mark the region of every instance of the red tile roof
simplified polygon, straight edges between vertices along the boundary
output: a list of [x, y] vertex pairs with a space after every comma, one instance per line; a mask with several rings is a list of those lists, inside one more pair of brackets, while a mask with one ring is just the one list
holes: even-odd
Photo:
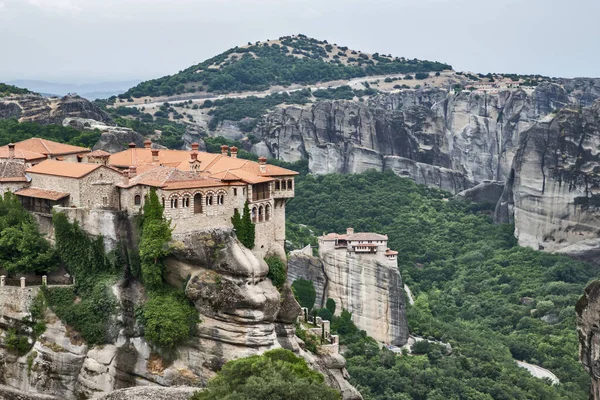
[[73, 154], [90, 152], [90, 149], [82, 147], [65, 144], [39, 138], [31, 138], [15, 143], [15, 150], [22, 150], [52, 156]]
[[7, 159], [0, 162], [0, 182], [27, 182], [28, 180], [25, 174], [26, 167], [24, 162], [12, 159]]
[[47, 190], [38, 189], [34, 188], [25, 188], [19, 190], [15, 192], [16, 195], [25, 197], [29, 197], [46, 199], [56, 201], [69, 196], [69, 194], [65, 193]]
[[107, 168], [100, 164], [79, 163], [50, 160], [46, 160], [26, 170], [26, 172], [40, 174], [74, 178], [80, 178], [94, 171], [99, 168]]
[[208, 187], [229, 186], [229, 183], [205, 174], [199, 174], [189, 171], [183, 171], [174, 167], [159, 166], [151, 168], [142, 168], [146, 170], [130, 179], [128, 184], [123, 184], [118, 186], [127, 188], [139, 185], [158, 187], [168, 190], [183, 189], [190, 189], [204, 187]]

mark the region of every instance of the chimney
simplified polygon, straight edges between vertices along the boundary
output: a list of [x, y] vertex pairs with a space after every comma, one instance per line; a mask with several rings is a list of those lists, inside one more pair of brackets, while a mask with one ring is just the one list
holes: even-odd
[[9, 143], [8, 146], [8, 154], [9, 158], [14, 158], [15, 156], [15, 144], [11, 143]]
[[199, 149], [199, 143], [195, 142], [191, 144], [191, 147], [192, 151], [198, 151]]
[[148, 140], [148, 139], [144, 141], [144, 148], [147, 149], [151, 149], [152, 144], [151, 140]]
[[136, 144], [133, 142], [132, 142], [128, 144], [128, 147], [131, 148], [136, 148]]
[[152, 156], [152, 161], [155, 162], [159, 162], [159, 149], [153, 149], [151, 150]]
[[198, 159], [198, 152], [194, 151], [193, 150], [190, 154], [189, 166], [190, 170], [191, 171], [197, 175], [200, 173], [200, 169], [201, 163]]
[[221, 154], [225, 156], [229, 155], [228, 154], [228, 150], [230, 148], [226, 145], [222, 145], [221, 148]]
[[346, 234], [349, 235], [353, 235], [354, 233], [354, 229], [352, 228], [347, 228], [347, 230]]
[[231, 158], [237, 158], [237, 154], [238, 148], [234, 146], [233, 145], [230, 149], [230, 152]]
[[191, 159], [192, 161], [196, 161], [197, 159], [198, 153], [196, 151], [192, 151], [190, 154]]
[[262, 156], [257, 160], [259, 160], [259, 164], [260, 172], [262, 173], [266, 173], [266, 164], [267, 158], [263, 156]]
[[135, 166], [130, 166], [129, 171], [129, 178], [132, 178], [136, 176], [137, 172], [137, 167]]

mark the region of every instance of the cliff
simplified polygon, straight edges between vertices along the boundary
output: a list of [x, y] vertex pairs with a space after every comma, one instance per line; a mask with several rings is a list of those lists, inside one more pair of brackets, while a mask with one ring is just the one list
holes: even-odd
[[0, 97], [0, 119], [15, 118], [22, 122], [34, 122], [42, 124], [62, 124], [65, 118], [70, 117], [90, 119], [106, 123], [112, 122], [110, 116], [93, 103], [76, 95], [68, 95], [61, 98], [47, 98], [39, 95], [31, 94], [25, 95], [15, 95], [4, 97]]
[[520, 135], [544, 116], [555, 110], [578, 101], [584, 95], [586, 99], [597, 95], [594, 91], [577, 92], [571, 87], [572, 95], [561, 85], [543, 82], [531, 94], [521, 90], [507, 90], [492, 94], [473, 92], [450, 93], [443, 89], [431, 88], [378, 95], [364, 102], [340, 100], [318, 102], [308, 106], [291, 106], [276, 109], [264, 117], [253, 133], [261, 140], [252, 149], [254, 153], [293, 162], [303, 159], [309, 160], [309, 171], [317, 174], [334, 173], [359, 173], [368, 169], [391, 170], [402, 176], [411, 177], [418, 183], [439, 187], [457, 193], [485, 180], [505, 181], [508, 177], [514, 155], [517, 150]]
[[[140, 334], [135, 310], [145, 299], [144, 288], [138, 283], [123, 281], [114, 286], [113, 290], [120, 304], [120, 315], [114, 320], [116, 341], [109, 344], [90, 348], [68, 327], [49, 312], [46, 317], [47, 330], [34, 342], [32, 351], [20, 357], [4, 348], [0, 355], [0, 382], [26, 393], [49, 394], [66, 399], [97, 398], [118, 389], [140, 386], [181, 386], [202, 387], [228, 360], [261, 353], [272, 348], [285, 347], [305, 358], [313, 368], [323, 373], [328, 384], [340, 390], [344, 399], [361, 399], [360, 394], [348, 383], [344, 358], [334, 354], [315, 355], [303, 350], [301, 341], [294, 336], [294, 324], [300, 311], [289, 286], [284, 286], [280, 293], [267, 278], [268, 266], [250, 251], [241, 246], [231, 231], [213, 230], [174, 237], [175, 252], [167, 261], [167, 280], [178, 287], [185, 285], [185, 294], [195, 305], [201, 320], [193, 337], [177, 348], [176, 356], [167, 357], [160, 355]], [[26, 315], [38, 288], [26, 288], [2, 287], [0, 291], [0, 311], [6, 324], [0, 327], [5, 330], [18, 323]], [[128, 398], [132, 392], [127, 391], [107, 398]]]
[[576, 306], [577, 318], [577, 329], [579, 341], [579, 359], [585, 369], [590, 375], [592, 379], [590, 390], [590, 400], [600, 400], [600, 333], [597, 328], [600, 323], [600, 281], [594, 281], [587, 286], [584, 294], [578, 302]]
[[600, 100], [590, 107], [576, 108], [566, 108], [547, 116], [523, 133], [503, 194], [496, 208], [496, 221], [501, 222], [515, 222], [515, 235], [521, 245], [552, 252], [558, 252], [596, 263], [600, 262], [600, 207], [600, 151]]
[[345, 250], [341, 251], [321, 252], [319, 258], [301, 254], [293, 254], [288, 261], [288, 280], [292, 282], [300, 278], [312, 281], [317, 294], [315, 307], [324, 308], [327, 298], [332, 298], [336, 303], [337, 315], [343, 309], [352, 312], [352, 318], [357, 327], [365, 331], [377, 341], [400, 346], [406, 344], [408, 337], [408, 326], [406, 316], [405, 298], [401, 276], [396, 265], [391, 265], [371, 255], [348, 254]]

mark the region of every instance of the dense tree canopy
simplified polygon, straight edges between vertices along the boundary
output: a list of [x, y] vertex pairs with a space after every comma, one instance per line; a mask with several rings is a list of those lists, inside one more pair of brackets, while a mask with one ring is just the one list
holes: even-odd
[[37, 137], [78, 146], [91, 148], [99, 139], [101, 134], [98, 130], [90, 131], [79, 131], [70, 127], [65, 127], [58, 125], [43, 125], [32, 122], [24, 122], [20, 123], [15, 119], [8, 119], [4, 120], [0, 119], [0, 147], [12, 142], [16, 142], [35, 137]]

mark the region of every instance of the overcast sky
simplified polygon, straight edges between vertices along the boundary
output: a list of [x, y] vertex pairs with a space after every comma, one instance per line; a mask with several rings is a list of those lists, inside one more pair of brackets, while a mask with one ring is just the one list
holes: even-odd
[[538, 73], [551, 76], [600, 76], [600, 0], [133, 0], [0, 0], [0, 81], [19, 79], [36, 79], [78, 83], [112, 80], [146, 79], [171, 74], [237, 45], [299, 33], [366, 52], [391, 53], [396, 56], [442, 61], [452, 64], [455, 69], [482, 72]]

